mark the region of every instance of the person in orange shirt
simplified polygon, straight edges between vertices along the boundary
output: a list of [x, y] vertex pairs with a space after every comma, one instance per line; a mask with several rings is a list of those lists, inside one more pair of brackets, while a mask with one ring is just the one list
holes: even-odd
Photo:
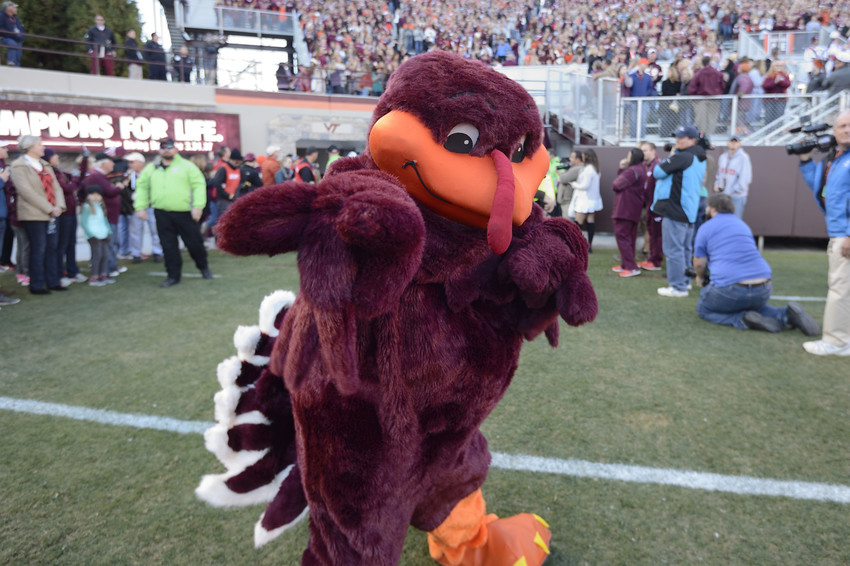
[[280, 147], [271, 144], [266, 151], [266, 156], [261, 166], [261, 174], [263, 186], [269, 186], [275, 184], [275, 175], [280, 169]]

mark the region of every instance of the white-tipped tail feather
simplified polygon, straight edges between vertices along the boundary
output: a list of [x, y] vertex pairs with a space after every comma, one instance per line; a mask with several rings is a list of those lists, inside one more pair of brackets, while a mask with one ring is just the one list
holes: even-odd
[[265, 297], [262, 302], [259, 311], [259, 328], [265, 334], [272, 337], [277, 337], [279, 333], [278, 329], [274, 327], [275, 320], [280, 311], [285, 308], [289, 308], [295, 301], [295, 294], [290, 291], [286, 291], [278, 290]]
[[270, 502], [275, 496], [281, 484], [293, 467], [289, 466], [281, 472], [269, 483], [247, 493], [236, 493], [229, 489], [225, 482], [232, 477], [238, 474], [242, 470], [214, 475], [204, 475], [195, 492], [198, 497], [211, 505], [218, 507], [231, 507], [261, 504]]
[[303, 520], [309, 513], [309, 508], [305, 508], [303, 512], [290, 523], [269, 531], [262, 527], [262, 523], [265, 513], [262, 514], [258, 522], [255, 524], [254, 537], [255, 548], [259, 548], [278, 537], [279, 535], [293, 527]]

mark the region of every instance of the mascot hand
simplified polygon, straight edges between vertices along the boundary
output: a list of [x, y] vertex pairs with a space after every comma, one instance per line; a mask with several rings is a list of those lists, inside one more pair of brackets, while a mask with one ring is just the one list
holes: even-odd
[[509, 279], [516, 284], [526, 305], [533, 309], [545, 308], [554, 295], [558, 312], [570, 325], [578, 325], [591, 320], [595, 317], [598, 308], [595, 294], [586, 273], [588, 261], [587, 242], [575, 224], [563, 218], [546, 219], [520, 239], [514, 239], [503, 264]]

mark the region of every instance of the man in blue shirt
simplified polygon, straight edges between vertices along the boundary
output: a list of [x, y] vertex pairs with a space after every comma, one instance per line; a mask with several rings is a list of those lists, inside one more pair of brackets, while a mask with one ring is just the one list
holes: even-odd
[[[771, 294], [771, 269], [758, 251], [750, 228], [734, 214], [734, 204], [731, 196], [719, 192], [708, 197], [706, 208], [706, 222], [698, 229], [694, 250], [694, 267], [697, 273], [696, 283], [703, 287], [697, 306], [698, 315], [709, 322], [732, 326], [739, 329], [752, 329], [779, 332], [789, 325], [809, 336], [817, 335], [819, 330], [817, 323], [798, 303], [790, 302], [787, 307], [778, 308], [767, 304]], [[710, 283], [705, 284], [706, 270], [710, 270]]]
[[823, 334], [821, 340], [803, 343], [807, 352], [817, 355], [831, 355], [850, 356], [850, 150], [850, 110], [839, 113], [832, 130], [839, 147], [823, 161], [816, 164], [811, 158], [811, 153], [800, 155], [800, 168], [804, 179], [813, 191], [816, 202], [824, 214], [829, 241], [827, 249], [828, 259], [828, 290], [823, 320]]

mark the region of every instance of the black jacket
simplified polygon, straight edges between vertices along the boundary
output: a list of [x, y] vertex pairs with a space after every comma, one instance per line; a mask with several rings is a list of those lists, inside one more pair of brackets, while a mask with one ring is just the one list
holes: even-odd
[[104, 46], [107, 52], [114, 52], [117, 44], [114, 33], [110, 29], [106, 27], [102, 30], [98, 30], [97, 26], [93, 26], [88, 29], [85, 35], [85, 39], [88, 43], [87, 47], [90, 53], [102, 46]]
[[141, 62], [143, 58], [141, 54], [137, 49], [138, 45], [135, 39], [130, 38], [126, 38], [124, 45], [124, 50], [125, 58], [135, 62]]

